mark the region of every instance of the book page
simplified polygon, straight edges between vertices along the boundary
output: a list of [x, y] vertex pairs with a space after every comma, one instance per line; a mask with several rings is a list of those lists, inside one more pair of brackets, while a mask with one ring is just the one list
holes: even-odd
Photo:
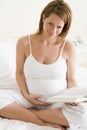
[[51, 97], [47, 99], [47, 102], [78, 102], [87, 101], [87, 89], [85, 86], [84, 88], [80, 87], [71, 87], [73, 88], [66, 89], [62, 91], [54, 96]]
[[68, 90], [68, 88], [62, 91], [57, 95], [61, 96], [69, 96], [80, 97], [87, 96], [87, 87], [74, 87], [70, 88]]

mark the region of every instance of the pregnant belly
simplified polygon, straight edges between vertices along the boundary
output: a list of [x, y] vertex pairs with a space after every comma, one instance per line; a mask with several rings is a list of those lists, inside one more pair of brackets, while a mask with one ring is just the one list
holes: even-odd
[[63, 80], [59, 79], [61, 80], [49, 79], [29, 79], [31, 80], [27, 81], [27, 84], [29, 92], [33, 94], [48, 95], [52, 95], [66, 88], [66, 80], [61, 79]]

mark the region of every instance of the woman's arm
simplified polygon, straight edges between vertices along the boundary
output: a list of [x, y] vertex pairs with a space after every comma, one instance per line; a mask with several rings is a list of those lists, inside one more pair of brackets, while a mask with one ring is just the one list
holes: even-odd
[[[73, 87], [77, 87], [78, 85], [76, 78], [76, 63], [77, 65], [76, 56], [76, 50], [73, 44], [69, 41], [68, 42], [66, 45], [68, 46], [66, 46], [67, 58], [67, 86], [68, 88]], [[75, 102], [71, 103], [65, 103], [68, 105], [74, 105], [74, 106], [79, 104], [77, 103], [73, 103]]]
[[76, 56], [76, 50], [73, 44], [69, 41], [68, 42], [66, 45], [67, 59], [67, 87], [70, 87], [68, 88], [73, 87], [79, 86], [78, 85], [78, 84], [76, 80], [76, 63], [77, 65]]
[[26, 59], [25, 50], [25, 45], [23, 44], [27, 44], [25, 42], [25, 38], [20, 38], [18, 41], [16, 48], [16, 79], [19, 86], [20, 90], [23, 95], [24, 96], [30, 93], [28, 92], [25, 78], [23, 69], [25, 60]]

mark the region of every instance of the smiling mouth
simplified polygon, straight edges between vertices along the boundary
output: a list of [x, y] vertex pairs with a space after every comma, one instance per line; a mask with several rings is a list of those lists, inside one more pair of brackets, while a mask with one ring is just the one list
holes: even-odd
[[55, 34], [48, 32], [49, 35], [52, 36]]

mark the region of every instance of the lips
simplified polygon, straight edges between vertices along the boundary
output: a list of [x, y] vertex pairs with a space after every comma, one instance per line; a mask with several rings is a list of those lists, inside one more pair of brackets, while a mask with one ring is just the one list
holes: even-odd
[[55, 34], [48, 32], [49, 35], [52, 36]]

